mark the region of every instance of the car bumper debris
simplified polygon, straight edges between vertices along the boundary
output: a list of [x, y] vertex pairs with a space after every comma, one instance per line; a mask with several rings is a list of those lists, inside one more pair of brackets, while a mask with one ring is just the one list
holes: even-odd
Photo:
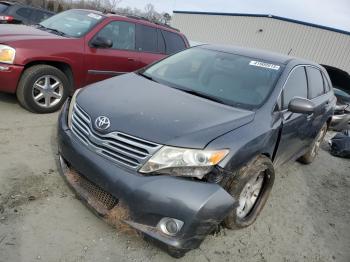
[[[78, 140], [67, 126], [67, 102], [59, 117], [58, 134], [58, 139], [60, 160], [59, 165], [60, 171], [70, 186], [85, 203], [108, 222], [118, 228], [125, 229], [126, 225], [135, 230], [146, 238], [154, 241], [162, 247], [169, 249], [169, 247], [185, 252], [198, 247], [205, 237], [215, 229], [228, 214], [236, 203], [234, 199], [219, 184], [194, 181], [183, 178], [167, 176], [144, 176], [132, 170], [118, 166], [107, 159], [97, 155]], [[169, 224], [170, 233], [166, 229]]]

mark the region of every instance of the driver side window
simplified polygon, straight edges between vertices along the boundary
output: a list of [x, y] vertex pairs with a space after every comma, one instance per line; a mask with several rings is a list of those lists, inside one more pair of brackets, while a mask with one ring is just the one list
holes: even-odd
[[125, 50], [135, 50], [135, 24], [127, 22], [120, 21], [116, 21], [110, 23], [103, 28], [96, 36], [97, 37], [101, 37], [105, 38], [109, 40], [112, 40], [113, 44], [112, 48], [114, 49]]
[[282, 95], [282, 110], [287, 109], [289, 103], [294, 97], [298, 97], [307, 98], [307, 82], [305, 70], [305, 67], [297, 67], [297, 68], [293, 70], [288, 79], [284, 87]]

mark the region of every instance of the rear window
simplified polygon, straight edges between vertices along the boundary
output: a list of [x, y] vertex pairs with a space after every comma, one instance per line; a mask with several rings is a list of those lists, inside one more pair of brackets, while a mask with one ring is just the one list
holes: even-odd
[[52, 16], [52, 14], [50, 13], [44, 12], [39, 10], [35, 10], [33, 13], [32, 17], [33, 21], [37, 23], [41, 22], [46, 19]]
[[5, 11], [6, 11], [9, 6], [9, 5], [1, 3], [0, 4], [0, 13], [4, 12]]
[[145, 52], [151, 52], [156, 53], [158, 52], [157, 47], [157, 29], [152, 27], [137, 24], [136, 29], [137, 31], [136, 36], [136, 48], [138, 51]]
[[180, 51], [186, 49], [186, 47], [185, 43], [182, 38], [178, 34], [163, 30], [162, 31], [165, 39], [166, 45], [166, 53], [168, 54], [172, 54]]
[[25, 18], [29, 18], [30, 17], [32, 13], [32, 9], [26, 8], [20, 8], [15, 12], [20, 16]]
[[311, 67], [307, 67], [307, 72], [309, 87], [309, 98], [312, 99], [321, 95], [324, 94], [324, 86], [323, 79], [321, 73], [318, 69]]

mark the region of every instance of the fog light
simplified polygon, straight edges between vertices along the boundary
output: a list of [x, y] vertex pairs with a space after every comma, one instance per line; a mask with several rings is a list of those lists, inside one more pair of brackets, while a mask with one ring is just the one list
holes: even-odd
[[184, 222], [173, 218], [163, 218], [159, 221], [158, 225], [158, 228], [165, 234], [172, 236], [176, 235], [181, 229], [184, 224]]

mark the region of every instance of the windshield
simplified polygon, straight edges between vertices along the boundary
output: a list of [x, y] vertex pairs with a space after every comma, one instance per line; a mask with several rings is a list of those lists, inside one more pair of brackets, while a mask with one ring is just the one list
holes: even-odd
[[0, 13], [5, 12], [3, 11], [7, 11], [6, 10], [9, 6], [9, 5], [2, 3], [0, 3]]
[[44, 27], [48, 29], [52, 29], [53, 31], [60, 32], [66, 36], [75, 37], [80, 37], [84, 35], [88, 32], [98, 23], [103, 20], [104, 16], [90, 12], [79, 10], [70, 10], [58, 14], [40, 23], [40, 26]]
[[226, 104], [247, 109], [253, 109], [258, 107], [263, 103], [270, 93], [274, 86], [282, 70], [281, 65], [259, 60], [258, 58], [252, 58], [239, 55], [206, 49], [198, 47], [185, 50], [155, 64], [145, 70], [142, 74], [150, 79], [187, 92], [196, 95], [209, 98], [210, 97], [215, 101], [219, 101]]

